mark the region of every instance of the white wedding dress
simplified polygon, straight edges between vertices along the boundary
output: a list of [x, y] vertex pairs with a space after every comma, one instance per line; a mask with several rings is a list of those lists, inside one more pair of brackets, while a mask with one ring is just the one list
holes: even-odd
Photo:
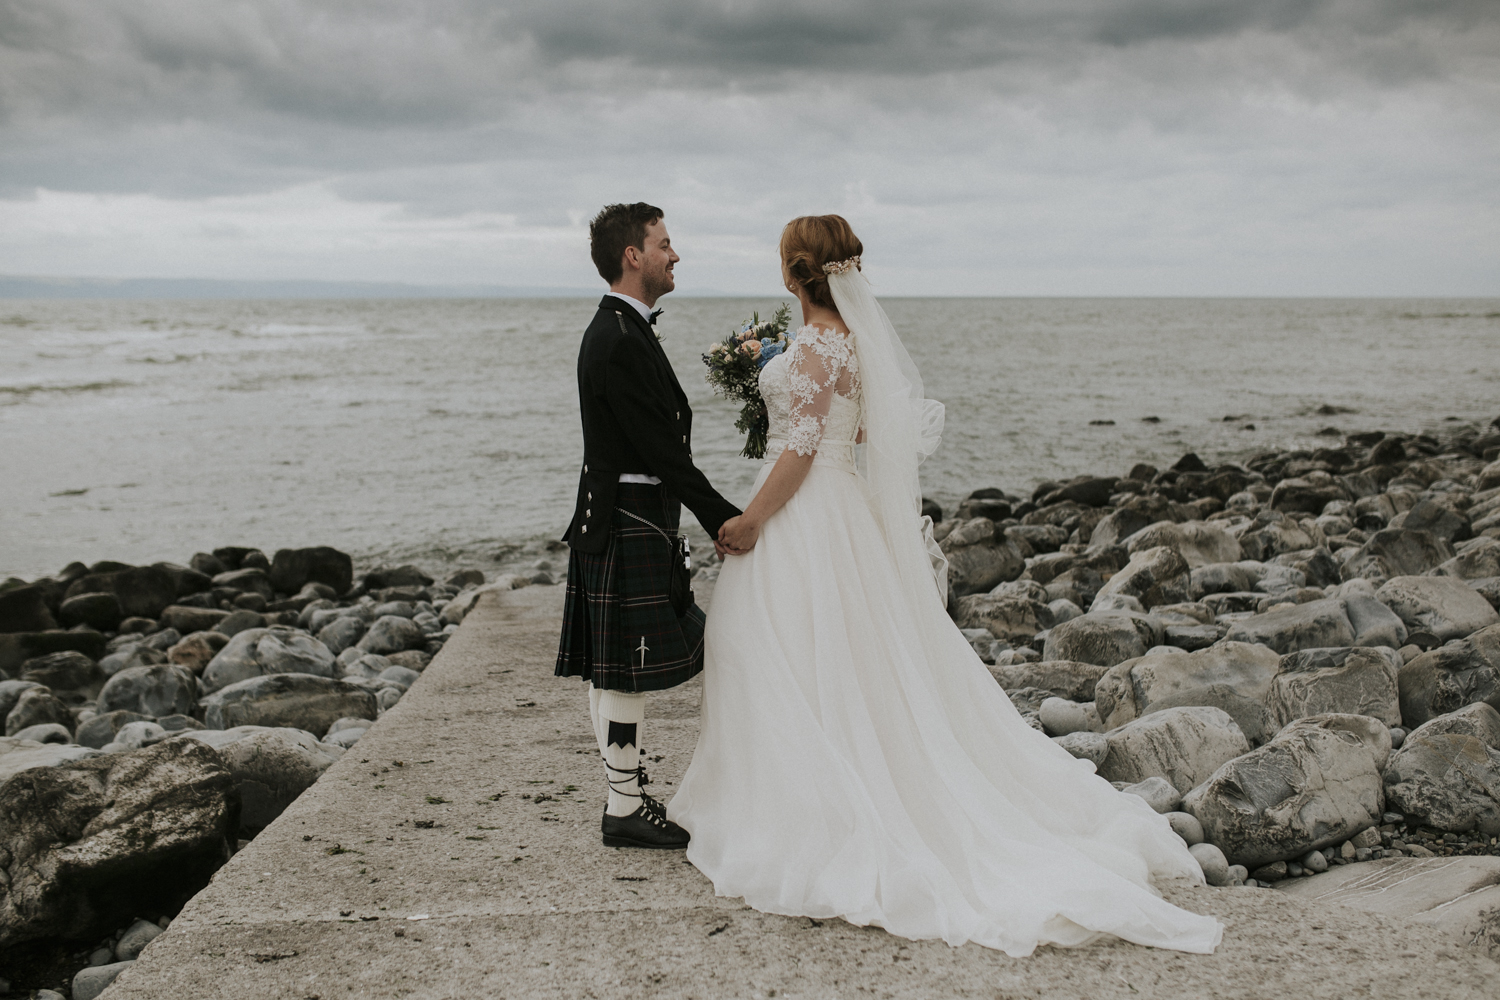
[[[784, 447], [817, 455], [801, 488], [767, 523], [750, 554], [728, 558], [719, 575], [708, 621], [701, 732], [694, 758], [667, 814], [692, 834], [687, 857], [713, 881], [716, 891], [770, 913], [844, 919], [910, 938], [976, 943], [1024, 957], [1040, 944], [1079, 945], [1105, 933], [1146, 945], [1208, 954], [1221, 939], [1219, 922], [1169, 905], [1150, 887], [1152, 874], [1202, 878], [1199, 868], [1167, 822], [1138, 797], [1121, 793], [1024, 721], [948, 616], [928, 573], [924, 594], [902, 584], [867, 483], [856, 467], [855, 440], [862, 421], [861, 329], [850, 337], [811, 326], [799, 330], [792, 348], [765, 366], [759, 383], [770, 415], [770, 443], [757, 491]], [[915, 510], [907, 529], [917, 534]]]

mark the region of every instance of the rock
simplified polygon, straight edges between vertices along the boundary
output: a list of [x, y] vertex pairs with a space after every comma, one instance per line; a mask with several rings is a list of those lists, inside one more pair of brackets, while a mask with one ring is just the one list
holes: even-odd
[[53, 724], [59, 725], [71, 732], [74, 724], [74, 719], [67, 706], [48, 689], [41, 687], [35, 687], [22, 692], [15, 705], [5, 717], [5, 735], [10, 736], [34, 726]]
[[[400, 699], [403, 693], [399, 687], [386, 687], [380, 691], [377, 697], [378, 710], [382, 713], [395, 706]], [[1023, 713], [1023, 719], [1034, 728], [1039, 728], [1039, 724], [1035, 723], [1035, 713]]]
[[1015, 663], [991, 668], [991, 673], [1005, 690], [1027, 687], [1041, 688], [1072, 701], [1093, 701], [1096, 682], [1107, 672], [1108, 667], [1066, 660], [1045, 660], [1031, 663]]
[[1140, 615], [1145, 615], [1146, 610], [1137, 597], [1123, 594], [1107, 594], [1099, 593], [1091, 603], [1091, 613], [1104, 613], [1112, 611], [1120, 611], [1133, 612]]
[[1490, 745], [1476, 737], [1459, 731], [1424, 733], [1425, 725], [1412, 733], [1392, 755], [1385, 776], [1387, 800], [1391, 807], [1435, 829], [1462, 833], [1475, 830], [1486, 836], [1500, 835], [1500, 745]]
[[1360, 548], [1355, 555], [1343, 563], [1340, 574], [1345, 581], [1364, 576], [1379, 584], [1394, 577], [1421, 575], [1452, 558], [1454, 554], [1452, 547], [1429, 533], [1398, 528], [1388, 528], [1376, 532]]
[[1191, 570], [1189, 588], [1193, 600], [1202, 600], [1206, 594], [1235, 593], [1253, 591], [1263, 575], [1263, 563], [1247, 562], [1226, 562], [1203, 565]]
[[1409, 727], [1419, 726], [1438, 716], [1453, 712], [1467, 705], [1482, 701], [1500, 710], [1500, 626], [1490, 626], [1464, 638], [1418, 655], [1403, 666], [1399, 674], [1400, 701], [1403, 724]]
[[418, 612], [414, 602], [406, 601], [388, 601], [376, 605], [373, 609], [373, 617], [377, 618], [389, 615], [393, 615], [410, 619], [415, 618]]
[[79, 726], [76, 736], [77, 744], [99, 750], [115, 740], [117, 733], [127, 725], [134, 722], [150, 722], [152, 717], [126, 710], [116, 710], [109, 712], [98, 714]]
[[164, 728], [154, 722], [146, 721], [144, 722], [132, 722], [122, 727], [115, 737], [113, 745], [130, 749], [138, 749], [166, 738], [168, 734]]
[[1169, 546], [1181, 555], [1190, 569], [1218, 563], [1232, 562], [1240, 558], [1241, 548], [1238, 539], [1216, 524], [1202, 521], [1190, 521], [1184, 522], [1160, 521], [1141, 530], [1128, 538], [1124, 543], [1133, 557], [1139, 551], [1158, 546]]
[[190, 739], [172, 739], [137, 752], [94, 756], [53, 767], [35, 768], [14, 775], [0, 787], [0, 870], [10, 891], [0, 897], [0, 947], [8, 948], [25, 941], [57, 937], [74, 940], [97, 940], [142, 912], [176, 912], [230, 856], [237, 808], [230, 775], [218, 751]]
[[227, 589], [243, 593], [254, 593], [269, 601], [275, 599], [275, 590], [266, 571], [258, 568], [243, 568], [216, 575], [212, 581], [214, 587]]
[[257, 612], [246, 609], [240, 609], [227, 614], [218, 624], [214, 626], [214, 630], [229, 637], [233, 637], [245, 631], [263, 628], [268, 624], [265, 616]]
[[956, 598], [988, 591], [998, 583], [1016, 579], [1024, 570], [1026, 557], [1030, 555], [1029, 546], [1023, 549], [1016, 539], [1006, 537], [997, 532], [993, 520], [981, 517], [962, 522], [938, 544], [949, 561], [949, 593]]
[[162, 933], [163, 928], [149, 921], [137, 919], [121, 937], [115, 948], [115, 957], [124, 962], [134, 961], [149, 943]]
[[78, 704], [95, 699], [106, 680], [106, 676], [96, 663], [77, 651], [65, 651], [27, 660], [21, 667], [21, 679], [47, 687], [67, 703]]
[[1191, 814], [1179, 811], [1172, 811], [1165, 814], [1174, 832], [1178, 834], [1189, 847], [1204, 842], [1204, 833], [1201, 823]]
[[1245, 719], [1262, 741], [1268, 737], [1268, 719], [1261, 706], [1280, 665], [1280, 657], [1266, 647], [1243, 643], [1229, 642], [1191, 653], [1163, 647], [1154, 648], [1148, 655], [1116, 665], [1095, 686], [1095, 702], [1103, 725], [1112, 729], [1160, 709], [1193, 705], [1213, 705], [1237, 720]]
[[1277, 512], [1261, 511], [1256, 517], [1254, 530], [1246, 530], [1240, 537], [1240, 552], [1244, 560], [1265, 561], [1285, 553], [1302, 551], [1315, 547], [1318, 543], [1308, 526], [1314, 522], [1299, 522]]
[[252, 678], [277, 673], [307, 673], [331, 678], [336, 674], [335, 655], [325, 646], [305, 633], [287, 626], [274, 626], [269, 628], [248, 629], [238, 633], [216, 654], [204, 670], [203, 681], [205, 691], [214, 692], [232, 684]]
[[189, 564], [190, 568], [211, 578], [226, 571], [230, 568], [214, 555], [199, 552], [195, 554], [190, 560]]
[[1339, 593], [1355, 635], [1353, 646], [1386, 646], [1398, 650], [1406, 643], [1408, 632], [1406, 625], [1387, 605], [1378, 599], [1369, 581], [1360, 578], [1340, 586]]
[[332, 745], [347, 749], [352, 746], [367, 732], [367, 728], [354, 728], [341, 730], [327, 737], [326, 742]]
[[1309, 852], [1301, 858], [1299, 863], [1306, 869], [1315, 873], [1329, 870], [1329, 862], [1322, 851], [1314, 850]]
[[1211, 886], [1224, 886], [1231, 883], [1228, 860], [1220, 849], [1212, 844], [1200, 842], [1189, 846], [1189, 851], [1198, 863], [1206, 881]]
[[368, 653], [387, 654], [409, 649], [418, 649], [425, 645], [426, 633], [411, 620], [397, 616], [386, 616], [377, 619], [357, 644], [357, 648]]
[[362, 582], [366, 591], [397, 587], [408, 587], [419, 588], [429, 586], [435, 581], [414, 565], [407, 564], [394, 568], [382, 568], [365, 575]]
[[125, 669], [167, 662], [166, 655], [143, 643], [137, 643], [104, 657], [99, 663], [100, 670], [107, 676], [111, 676]]
[[1354, 631], [1341, 602], [1336, 599], [1324, 599], [1298, 605], [1283, 605], [1232, 624], [1225, 637], [1227, 641], [1262, 644], [1284, 654], [1302, 649], [1353, 645]]
[[321, 583], [331, 588], [338, 595], [347, 593], [353, 586], [352, 560], [350, 556], [330, 547], [320, 546], [300, 549], [283, 549], [276, 552], [269, 573], [270, 582], [276, 590], [290, 594], [297, 593], [309, 582]]
[[1494, 917], [1500, 904], [1500, 859], [1489, 857], [1454, 857], [1441, 859], [1393, 858], [1338, 867], [1320, 876], [1277, 887], [1293, 895], [1318, 900], [1321, 904], [1336, 903], [1373, 912], [1414, 927], [1432, 927], [1441, 932], [1456, 947], [1478, 947], [1494, 958], [1500, 958], [1500, 942], [1495, 935]]
[[1442, 576], [1403, 576], [1393, 578], [1380, 587], [1377, 597], [1385, 604], [1412, 630], [1428, 631], [1441, 642], [1463, 638], [1478, 630], [1500, 622], [1500, 614], [1479, 594], [1459, 578]]
[[1451, 544], [1470, 537], [1470, 522], [1468, 517], [1432, 500], [1422, 498], [1412, 508], [1392, 519], [1389, 526], [1427, 532], [1444, 542]]
[[205, 725], [211, 729], [227, 729], [247, 725], [296, 728], [314, 732], [325, 732], [333, 721], [348, 716], [375, 719], [377, 711], [375, 696], [369, 691], [350, 682], [306, 674], [269, 674], [231, 684], [201, 700]]
[[69, 744], [74, 741], [70, 729], [65, 725], [54, 723], [44, 723], [30, 726], [15, 733], [14, 738], [18, 740], [33, 742], [41, 744]]
[[213, 630], [228, 617], [230, 613], [216, 608], [202, 608], [179, 605], [172, 605], [163, 610], [160, 620], [161, 626], [173, 628], [185, 635], [192, 633]]
[[1078, 703], [1063, 698], [1049, 697], [1042, 702], [1037, 710], [1039, 719], [1045, 732], [1050, 736], [1064, 736], [1075, 732], [1095, 730], [1098, 721], [1097, 716], [1091, 720], [1087, 711]]
[[1118, 594], [1136, 597], [1148, 609], [1156, 605], [1183, 602], [1189, 599], [1189, 567], [1183, 557], [1170, 547], [1158, 546], [1136, 551], [1125, 567], [1111, 577], [1097, 593], [1095, 604], [1100, 596]]
[[1274, 510], [1289, 513], [1299, 512], [1315, 515], [1320, 514], [1328, 503], [1338, 500], [1350, 501], [1354, 499], [1343, 484], [1326, 473], [1315, 473], [1308, 476], [1284, 479], [1276, 485], [1272, 493], [1269, 506]]
[[1043, 661], [1065, 660], [1108, 667], [1144, 655], [1147, 649], [1158, 644], [1160, 633], [1156, 623], [1143, 616], [1117, 612], [1091, 613], [1051, 627], [1043, 648]]
[[[1496, 576], [1467, 581], [1469, 585], [1479, 593], [1495, 608], [1500, 612], [1500, 576]], [[0, 637], [1, 642], [4, 637]]]
[[1466, 547], [1455, 557], [1441, 564], [1432, 571], [1436, 575], [1450, 576], [1470, 581], [1500, 577], [1500, 538], [1485, 537]]
[[46, 687], [34, 681], [12, 680], [2, 680], [0, 684], [0, 721], [4, 718], [16, 705], [23, 693], [29, 690]]
[[186, 597], [208, 591], [212, 587], [211, 574], [207, 574], [191, 567], [165, 562], [153, 563], [154, 568], [161, 570], [174, 580], [177, 597]]
[[114, 631], [125, 617], [119, 600], [113, 593], [85, 593], [63, 601], [59, 610], [58, 617], [63, 627], [68, 628], [83, 625], [102, 631]]
[[[57, 767], [74, 761], [98, 756], [98, 750], [70, 744], [43, 744], [11, 737], [0, 737], [0, 801], [3, 801], [3, 784], [17, 774], [35, 768], [46, 768]], [[3, 815], [0, 815], [0, 830], [3, 830]]]
[[[1153, 523], [1149, 515], [1143, 512], [1128, 508], [1119, 508], [1102, 518], [1095, 526], [1090, 538], [1089, 545], [1091, 549], [1098, 549], [1122, 543], [1126, 539]], [[1236, 558], [1239, 549], [1236, 544]]]
[[335, 655], [355, 645], [366, 633], [368, 626], [364, 620], [355, 616], [338, 617], [318, 631], [317, 639]]
[[95, 1000], [118, 976], [124, 970], [134, 964], [133, 960], [85, 968], [79, 971], [73, 978], [71, 992], [73, 1000]]
[[1171, 625], [1166, 628], [1164, 639], [1165, 644], [1188, 651], [1196, 651], [1215, 645], [1227, 631], [1227, 626], [1213, 625]]
[[1075, 732], [1068, 735], [1055, 738], [1056, 743], [1076, 758], [1089, 760], [1096, 768], [1102, 764], [1108, 753], [1109, 747], [1108, 739], [1102, 734], [1090, 732]]
[[1218, 708], [1196, 707], [1172, 708], [1153, 713], [1108, 732], [1109, 752], [1098, 773], [1107, 780], [1136, 783], [1153, 776], [1164, 777], [1180, 790], [1193, 788], [1205, 780], [1226, 762], [1249, 751], [1248, 742], [1232, 718]]
[[1267, 883], [1278, 882], [1288, 877], [1289, 873], [1289, 867], [1285, 861], [1277, 861], [1257, 868], [1250, 874], [1258, 881]]
[[57, 628], [57, 623], [48, 607], [45, 595], [41, 587], [34, 585], [27, 585], [0, 591], [0, 633], [16, 633], [37, 632]]
[[1180, 804], [1182, 795], [1169, 781], [1161, 777], [1151, 777], [1137, 783], [1127, 785], [1119, 791], [1138, 796], [1144, 800], [1159, 814], [1171, 813]]
[[393, 664], [379, 674], [378, 679], [400, 684], [404, 688], [408, 688], [420, 678], [420, 673], [403, 666]]
[[1380, 775], [1390, 754], [1388, 730], [1376, 720], [1351, 715], [1327, 715], [1295, 721], [1263, 746], [1225, 763], [1207, 780], [1184, 796], [1183, 808], [1201, 821], [1207, 839], [1221, 848], [1232, 862], [1254, 868], [1336, 844], [1381, 821], [1384, 802]]
[[73, 632], [56, 631], [0, 634], [0, 671], [15, 671], [27, 660], [52, 653], [70, 650], [78, 651], [96, 661], [106, 655], [107, 639], [101, 634], [91, 630]]
[[170, 573], [156, 566], [128, 568], [106, 573], [91, 573], [71, 583], [66, 592], [67, 599], [90, 593], [113, 593], [118, 600], [124, 617], [142, 617], [158, 619], [165, 608], [175, 603], [178, 595], [176, 581]]
[[342, 757], [343, 747], [317, 741], [310, 733], [294, 728], [245, 725], [222, 730], [211, 729], [195, 731], [186, 735], [215, 747], [221, 754], [238, 787], [242, 804], [241, 827], [253, 831], [269, 825], [293, 801], [316, 781], [328, 767]]
[[1431, 737], [1448, 733], [1456, 733], [1471, 736], [1492, 747], [1500, 748], [1500, 712], [1485, 702], [1476, 702], [1444, 715], [1434, 718], [1411, 731], [1406, 737]]
[[192, 672], [177, 664], [158, 664], [124, 669], [110, 678], [99, 695], [98, 711], [102, 714], [123, 710], [153, 718], [166, 715], [191, 713], [196, 701], [197, 683]]
[[1382, 721], [1387, 728], [1401, 724], [1398, 677], [1402, 662], [1399, 653], [1387, 647], [1337, 647], [1301, 650], [1281, 658], [1279, 669], [1266, 696], [1266, 704], [1279, 728], [1299, 718], [1334, 713], [1368, 716]]
[[217, 653], [227, 645], [229, 639], [221, 633], [214, 631], [199, 631], [186, 636], [167, 650], [167, 661], [189, 668], [195, 675], [201, 675]]
[[962, 628], [986, 628], [995, 638], [1014, 643], [1027, 643], [1039, 632], [1052, 626], [1052, 613], [1045, 603], [1024, 596], [998, 596], [990, 594], [973, 594], [957, 598], [954, 620]]
[[[448, 577], [445, 582], [447, 586], [460, 589], [479, 586], [485, 584], [485, 576], [482, 571], [475, 569], [464, 569], [455, 572]], [[933, 518], [935, 523], [941, 521], [941, 515]]]

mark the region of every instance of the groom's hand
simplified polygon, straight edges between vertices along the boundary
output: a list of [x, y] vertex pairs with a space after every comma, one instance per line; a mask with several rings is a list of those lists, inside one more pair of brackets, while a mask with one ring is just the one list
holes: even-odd
[[740, 555], [748, 553], [754, 546], [758, 538], [759, 527], [745, 520], [742, 514], [726, 521], [721, 527], [716, 546], [721, 545], [729, 554]]

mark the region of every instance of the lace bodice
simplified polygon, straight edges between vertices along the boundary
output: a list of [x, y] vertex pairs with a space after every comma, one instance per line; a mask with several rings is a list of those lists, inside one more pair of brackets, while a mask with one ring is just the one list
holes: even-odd
[[[836, 445], [852, 459], [853, 447], [860, 425], [860, 377], [853, 335], [845, 336], [837, 332], [808, 324], [797, 331], [787, 352], [771, 360], [761, 372], [759, 387], [769, 415], [769, 437], [804, 456], [812, 455], [825, 445]], [[767, 459], [778, 457], [780, 449], [768, 448]]]

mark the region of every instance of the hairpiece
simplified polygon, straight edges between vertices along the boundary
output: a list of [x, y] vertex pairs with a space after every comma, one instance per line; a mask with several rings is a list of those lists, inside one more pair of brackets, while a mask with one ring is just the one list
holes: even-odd
[[822, 269], [827, 275], [840, 274], [846, 273], [850, 270], [859, 268], [861, 259], [859, 255], [857, 255], [842, 261], [834, 262], [829, 262], [822, 265]]

